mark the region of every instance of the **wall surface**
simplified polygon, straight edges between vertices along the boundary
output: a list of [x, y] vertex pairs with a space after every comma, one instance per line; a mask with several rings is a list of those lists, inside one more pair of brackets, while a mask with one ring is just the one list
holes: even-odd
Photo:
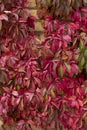
[[[35, 0], [28, 0], [31, 2], [30, 11], [30, 12], [33, 17], [34, 15], [36, 19], [35, 26], [35, 33], [36, 35], [41, 41], [44, 40], [43, 32], [43, 28], [40, 20], [37, 15], [37, 9], [36, 5]], [[3, 123], [4, 122], [0, 121], [0, 130], [10, 130], [14, 130], [14, 127], [13, 129], [9, 127], [5, 126], [4, 125], [4, 129], [2, 127]], [[43, 130], [40, 128], [32, 127], [32, 130]], [[48, 130], [53, 130], [55, 129], [48, 128]]]

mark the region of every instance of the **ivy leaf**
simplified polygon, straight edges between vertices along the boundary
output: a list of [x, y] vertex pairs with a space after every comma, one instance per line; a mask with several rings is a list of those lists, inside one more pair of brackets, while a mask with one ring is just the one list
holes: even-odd
[[79, 63], [79, 68], [82, 70], [84, 66], [85, 62], [85, 58], [83, 57], [82, 57]]
[[0, 69], [0, 83], [1, 83], [5, 84], [8, 80], [7, 73], [5, 71], [1, 71]]
[[65, 62], [66, 63], [64, 63], [66, 67], [68, 72], [70, 73], [70, 70], [71, 68], [69, 64]]
[[59, 69], [59, 76], [62, 77], [63, 77], [64, 73], [63, 75], [63, 66], [61, 65]]
[[87, 61], [87, 48], [84, 53], [84, 56]]
[[0, 31], [2, 28], [2, 21], [0, 21]]
[[0, 20], [3, 20], [8, 21], [8, 16], [5, 14], [1, 14], [0, 16]]
[[84, 41], [80, 40], [80, 49], [81, 51], [84, 50], [85, 47], [83, 42]]
[[86, 62], [85, 66], [86, 74], [87, 72], [87, 64]]

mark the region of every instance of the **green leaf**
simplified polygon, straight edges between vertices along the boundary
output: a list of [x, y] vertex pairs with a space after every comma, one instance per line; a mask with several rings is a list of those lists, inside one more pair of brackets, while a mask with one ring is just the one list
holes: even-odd
[[84, 66], [85, 62], [85, 58], [83, 57], [82, 57], [79, 63], [79, 68], [82, 70]]
[[48, 4], [49, 5], [50, 4], [50, 0], [46, 0], [46, 1]]
[[79, 58], [79, 54], [77, 55], [75, 55], [75, 60], [77, 61]]
[[87, 62], [85, 66], [86, 71], [87, 73]]
[[59, 69], [59, 76], [62, 77], [63, 77], [64, 73], [63, 75], [63, 69], [62, 64]]
[[62, 55], [62, 60], [66, 60], [67, 58], [68, 57], [64, 55], [63, 57]]
[[80, 40], [80, 49], [81, 51], [84, 50], [85, 47], [82, 40]]
[[72, 7], [74, 5], [75, 1], [75, 0], [70, 1], [72, 2]]
[[75, 38], [73, 42], [73, 44], [74, 46], [77, 42], [77, 38]]
[[87, 48], [84, 53], [84, 56], [87, 61]]

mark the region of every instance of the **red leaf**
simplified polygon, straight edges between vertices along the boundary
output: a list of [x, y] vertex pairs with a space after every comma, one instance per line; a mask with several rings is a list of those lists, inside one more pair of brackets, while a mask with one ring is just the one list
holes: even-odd
[[0, 105], [0, 116], [1, 116], [3, 112], [3, 107], [1, 103]]
[[29, 119], [28, 122], [30, 125], [34, 126], [35, 125], [34, 121]]
[[14, 96], [18, 96], [18, 92], [17, 91], [13, 91], [12, 94]]
[[32, 93], [26, 92], [25, 95], [28, 100], [31, 101], [34, 95], [34, 93]]
[[0, 16], [0, 20], [3, 20], [8, 21], [8, 16], [4, 14], [1, 14]]
[[68, 35], [64, 35], [63, 38], [65, 40], [68, 42], [71, 42], [71, 37]]
[[81, 11], [87, 13], [87, 8], [82, 8]]

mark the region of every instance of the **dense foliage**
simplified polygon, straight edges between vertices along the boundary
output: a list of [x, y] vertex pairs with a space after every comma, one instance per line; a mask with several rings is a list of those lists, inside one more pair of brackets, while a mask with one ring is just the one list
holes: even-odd
[[38, 12], [38, 16], [42, 19], [44, 19], [46, 15], [50, 15], [54, 17], [55, 18], [57, 18], [61, 20], [61, 19], [64, 20], [70, 20], [71, 16], [70, 18], [70, 14], [74, 8], [75, 9], [77, 10], [82, 7], [87, 7], [87, 0], [36, 0], [37, 5], [39, 8]]
[[15, 129], [20, 130], [30, 130], [32, 125], [37, 126], [41, 126], [43, 130], [44, 130], [49, 126], [54, 125], [55, 130], [67, 129], [68, 130], [87, 130], [87, 69], [87, 8], [85, 7], [75, 9], [69, 14], [71, 18], [70, 22], [64, 21], [60, 21], [50, 16], [46, 17], [45, 28], [45, 35], [46, 37], [43, 43], [38, 40], [34, 34], [34, 24], [35, 18], [31, 16], [28, 8], [30, 5], [27, 0], [1, 0], [0, 7], [0, 116], [4, 123], [10, 125], [15, 124]]

